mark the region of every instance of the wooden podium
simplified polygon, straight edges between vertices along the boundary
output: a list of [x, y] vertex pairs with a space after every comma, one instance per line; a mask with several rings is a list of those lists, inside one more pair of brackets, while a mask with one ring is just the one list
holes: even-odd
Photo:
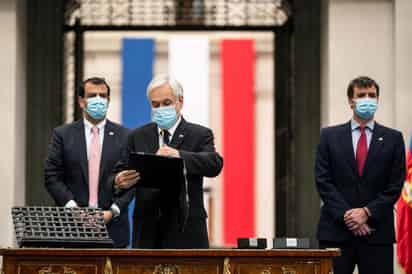
[[196, 273], [205, 274], [213, 273], [221, 274], [332, 274], [331, 257], [340, 255], [339, 249], [315, 250], [248, 250], [226, 249], [188, 250], [151, 250], [129, 249], [69, 249], [23, 248], [19, 249], [0, 249], [0, 253], [3, 257], [3, 267], [2, 274], [134, 274], [142, 273], [147, 274], [192, 274]]

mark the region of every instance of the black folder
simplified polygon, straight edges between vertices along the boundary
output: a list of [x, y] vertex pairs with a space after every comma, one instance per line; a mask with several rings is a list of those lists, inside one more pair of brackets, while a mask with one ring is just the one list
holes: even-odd
[[187, 219], [189, 209], [189, 205], [187, 185], [185, 175], [183, 159], [179, 158], [161, 156], [150, 153], [136, 152], [130, 152], [128, 164], [130, 169], [136, 169], [140, 174], [140, 179], [137, 185], [138, 189], [136, 192], [136, 204], [135, 209], [142, 215], [148, 215], [155, 214], [159, 210], [164, 217], [169, 214], [173, 214], [178, 216], [181, 229], [183, 230]]
[[143, 187], [152, 188], [167, 189], [171, 188], [176, 190], [180, 188], [182, 181], [184, 184], [184, 164], [182, 158], [169, 157], [161, 156], [150, 153], [136, 152], [129, 153], [129, 168], [137, 170], [140, 174], [141, 179], [139, 182], [139, 186]]

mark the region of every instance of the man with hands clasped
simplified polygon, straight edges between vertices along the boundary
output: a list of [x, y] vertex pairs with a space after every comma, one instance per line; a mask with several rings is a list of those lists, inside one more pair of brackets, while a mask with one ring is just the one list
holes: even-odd
[[342, 255], [333, 259], [334, 274], [348, 274], [353, 272], [356, 264], [360, 274], [371, 273], [389, 274], [393, 273], [393, 244], [395, 240], [393, 207], [399, 196], [405, 176], [405, 160], [404, 143], [402, 135], [399, 131], [381, 125], [374, 120], [374, 115], [377, 109], [380, 90], [378, 84], [372, 79], [368, 77], [358, 77], [350, 82], [347, 91], [348, 102], [353, 112], [353, 118], [347, 123], [322, 129], [316, 155], [315, 174], [316, 184], [322, 203], [317, 235], [321, 248], [336, 247], [341, 249]]
[[114, 240], [115, 247], [127, 247], [129, 240], [129, 231], [127, 205], [126, 197], [116, 198], [114, 189], [109, 177], [111, 176], [114, 165], [119, 161], [127, 143], [128, 129], [112, 122], [106, 118], [107, 111], [110, 100], [110, 87], [103, 78], [93, 77], [84, 81], [79, 90], [78, 103], [83, 112], [83, 117], [75, 122], [57, 127], [53, 131], [51, 140], [48, 149], [48, 154], [45, 164], [45, 186], [57, 205], [68, 207], [94, 207], [103, 209], [104, 217], [110, 237]]
[[159, 75], [150, 82], [147, 89], [147, 96], [152, 109], [152, 122], [134, 130], [129, 136], [128, 147], [128, 152], [136, 152], [155, 153], [162, 156], [182, 158], [185, 166], [189, 201], [189, 208], [188, 217], [183, 232], [180, 228], [176, 211], [171, 208], [167, 209], [161, 208], [158, 190], [139, 187], [140, 174], [136, 171], [128, 169], [127, 159], [117, 165], [117, 173], [114, 178], [115, 187], [119, 189], [123, 196], [132, 197], [135, 189], [136, 205], [134, 213], [135, 224], [133, 240], [133, 246], [139, 248], [205, 248], [209, 247], [206, 221], [207, 215], [204, 207], [203, 196], [203, 177], [214, 177], [219, 174], [223, 166], [223, 159], [215, 150], [213, 132], [208, 128], [188, 122], [184, 119], [181, 113], [183, 105], [183, 90], [179, 82], [168, 75]]

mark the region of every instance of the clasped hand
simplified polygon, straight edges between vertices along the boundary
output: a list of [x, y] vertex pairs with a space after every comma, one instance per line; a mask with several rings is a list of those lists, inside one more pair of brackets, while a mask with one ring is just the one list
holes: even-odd
[[180, 158], [180, 156], [179, 151], [173, 148], [166, 145], [164, 145], [160, 147], [156, 153], [156, 155], [171, 157]]
[[135, 170], [123, 170], [116, 175], [115, 180], [115, 187], [117, 188], [124, 189], [128, 189], [137, 183], [140, 178], [140, 174]]
[[349, 210], [345, 212], [344, 216], [344, 220], [346, 225], [351, 232], [356, 236], [363, 236], [371, 234], [372, 230], [366, 222], [367, 222], [368, 218], [368, 216], [363, 208], [355, 208]]

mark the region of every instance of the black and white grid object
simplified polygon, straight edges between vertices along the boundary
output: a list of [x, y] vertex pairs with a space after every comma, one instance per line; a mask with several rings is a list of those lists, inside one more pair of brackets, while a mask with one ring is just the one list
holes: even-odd
[[104, 222], [103, 213], [100, 209], [92, 208], [76, 208], [54, 207], [12, 207], [12, 214], [15, 229], [17, 244], [21, 247], [62, 247], [73, 248], [77, 247], [90, 248], [108, 248], [113, 247], [113, 242], [110, 238]]

